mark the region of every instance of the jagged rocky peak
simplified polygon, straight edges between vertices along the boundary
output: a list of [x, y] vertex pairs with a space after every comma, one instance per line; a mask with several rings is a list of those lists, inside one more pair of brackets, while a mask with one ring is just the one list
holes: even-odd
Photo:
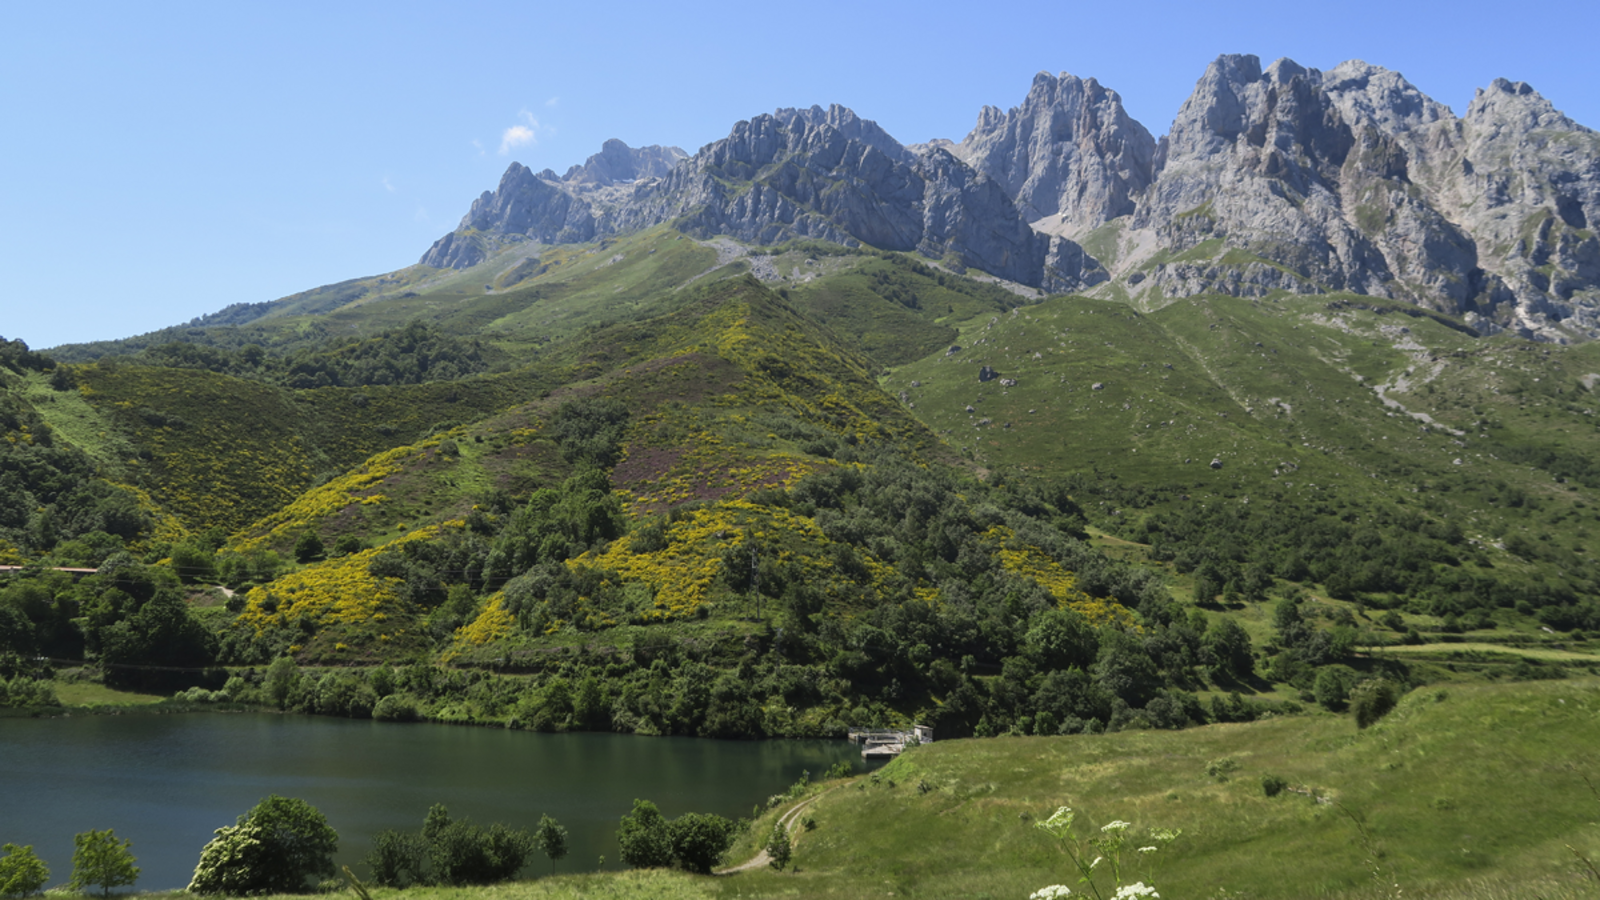
[[1538, 130], [1550, 130], [1594, 134], [1591, 129], [1578, 124], [1554, 108], [1553, 104], [1525, 82], [1513, 82], [1503, 78], [1496, 78], [1488, 88], [1477, 90], [1464, 118], [1468, 124], [1493, 127], [1495, 132], [1485, 137], [1497, 137], [1502, 129], [1516, 136]]
[[1600, 134], [1569, 119], [1526, 83], [1498, 79], [1477, 93], [1460, 122], [1454, 155], [1441, 180], [1439, 193], [1454, 217], [1470, 229], [1483, 251], [1485, 268], [1497, 275], [1515, 298], [1516, 320], [1508, 323], [1525, 333], [1558, 341], [1573, 333], [1600, 337], [1600, 241], [1592, 229], [1600, 219]]
[[466, 268], [482, 261], [495, 246], [500, 235], [525, 235], [546, 243], [582, 242], [592, 239], [597, 229], [589, 204], [563, 190], [561, 183], [549, 180], [514, 161], [504, 173], [496, 190], [483, 192], [474, 202], [456, 230], [438, 240], [420, 260], [421, 264], [442, 268]]
[[1255, 55], [1224, 55], [1211, 63], [1182, 107], [1157, 155], [1158, 175], [1135, 216], [1135, 226], [1155, 232], [1154, 246], [1179, 253], [1203, 246], [1217, 246], [1216, 253], [1154, 267], [1148, 289], [1173, 297], [1206, 292], [1261, 294], [1277, 289], [1306, 293], [1339, 290], [1406, 299], [1451, 311], [1467, 310], [1488, 289], [1471, 239], [1410, 187], [1410, 157], [1398, 134], [1449, 114], [1392, 73], [1361, 63], [1347, 63], [1327, 74], [1283, 58], [1263, 69]]
[[605, 142], [600, 153], [590, 156], [583, 165], [571, 167], [561, 180], [569, 183], [602, 186], [664, 176], [689, 155], [679, 148], [655, 145], [634, 149], [622, 141], [614, 138]]
[[1156, 142], [1147, 129], [1127, 114], [1119, 95], [1091, 78], [1085, 80], [1065, 72], [1056, 77], [1042, 71], [1035, 77], [1024, 103], [1006, 112], [987, 105], [980, 112], [975, 127], [952, 152], [1003, 186], [1041, 231], [1082, 233], [1134, 210], [1136, 197], [1151, 183]]
[[902, 161], [909, 161], [912, 155], [903, 145], [891, 136], [874, 121], [859, 117], [852, 109], [833, 103], [825, 110], [815, 104], [808, 109], [782, 108], [775, 111], [773, 117], [792, 131], [802, 132], [808, 128], [826, 125], [836, 130], [847, 140], [853, 140], [874, 147], [892, 158]]
[[1352, 60], [1340, 64], [1323, 75], [1322, 86], [1347, 122], [1369, 125], [1389, 136], [1407, 136], [1440, 122], [1454, 121], [1454, 115], [1448, 107], [1429, 98], [1399, 73], [1358, 60]]

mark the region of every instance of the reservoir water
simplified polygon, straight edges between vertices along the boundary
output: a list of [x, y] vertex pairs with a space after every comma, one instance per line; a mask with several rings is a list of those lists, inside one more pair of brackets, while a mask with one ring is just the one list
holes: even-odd
[[[141, 871], [136, 890], [176, 889], [187, 885], [203, 844], [269, 794], [301, 798], [318, 808], [341, 837], [337, 862], [365, 875], [361, 860], [370, 849], [372, 834], [385, 829], [419, 829], [430, 804], [445, 803], [453, 818], [467, 817], [484, 826], [497, 821], [531, 830], [545, 813], [568, 828], [570, 853], [557, 872], [593, 871], [604, 854], [606, 868], [620, 868], [614, 831], [636, 797], [654, 801], [668, 818], [689, 811], [748, 817], [754, 804], [788, 787], [807, 769], [815, 776], [843, 759], [862, 767], [857, 747], [842, 740], [742, 742], [604, 734], [544, 734], [458, 726], [416, 725], [259, 713], [230, 714], [84, 716], [50, 719], [0, 719], [0, 843], [30, 844], [51, 869], [50, 886], [70, 878], [74, 833], [109, 828], [130, 841]], [[550, 872], [549, 861], [537, 850], [524, 877]]]

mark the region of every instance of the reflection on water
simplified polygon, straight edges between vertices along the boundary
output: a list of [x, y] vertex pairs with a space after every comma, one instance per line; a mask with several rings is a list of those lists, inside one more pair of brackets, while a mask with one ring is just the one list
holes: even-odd
[[[324, 813], [341, 838], [338, 863], [356, 865], [368, 850], [373, 833], [388, 828], [418, 829], [430, 804], [444, 802], [452, 814], [486, 824], [496, 821], [532, 829], [542, 814], [550, 814], [569, 829], [571, 853], [557, 871], [593, 870], [603, 853], [608, 868], [618, 867], [614, 830], [636, 797], [653, 800], [669, 818], [689, 810], [747, 817], [755, 803], [793, 783], [804, 769], [816, 774], [843, 759], [861, 765], [856, 747], [841, 740], [739, 742], [601, 734], [539, 734], [484, 728], [400, 724], [265, 714], [75, 716], [61, 719], [0, 719], [0, 843], [32, 844], [59, 885], [70, 876], [74, 833], [109, 828], [128, 840], [142, 870], [138, 890], [177, 889], [187, 884], [202, 845], [269, 793], [305, 799]], [[529, 874], [548, 871], [548, 861], [536, 853]]]

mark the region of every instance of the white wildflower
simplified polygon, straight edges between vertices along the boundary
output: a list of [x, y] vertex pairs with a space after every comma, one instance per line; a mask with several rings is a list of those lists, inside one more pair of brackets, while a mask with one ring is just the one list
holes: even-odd
[[1155, 852], [1159, 849], [1155, 846], [1148, 846], [1144, 847], [1138, 848], [1137, 852], [1142, 853], [1146, 853]]
[[1030, 895], [1029, 900], [1060, 900], [1067, 897], [1072, 893], [1070, 888], [1064, 885], [1058, 884], [1042, 888]]
[[1131, 827], [1131, 823], [1121, 820], [1116, 820], [1101, 827], [1101, 831], [1108, 834], [1124, 832]]
[[1047, 828], [1068, 827], [1072, 824], [1075, 814], [1071, 808], [1067, 806], [1062, 806], [1047, 820], [1041, 826]]
[[1115, 900], [1134, 900], [1134, 898], [1160, 898], [1154, 887], [1145, 885], [1142, 881], [1120, 887], [1115, 894]]
[[1092, 870], [1098, 866], [1105, 858], [1101, 856], [1095, 859], [1089, 866], [1089, 869]]

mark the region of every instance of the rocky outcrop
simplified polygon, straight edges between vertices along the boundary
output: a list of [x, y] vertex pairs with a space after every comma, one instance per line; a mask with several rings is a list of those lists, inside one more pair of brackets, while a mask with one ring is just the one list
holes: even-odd
[[[496, 190], [479, 197], [457, 231], [439, 240], [422, 261], [429, 265], [458, 267], [478, 262], [505, 235], [551, 243], [584, 241], [670, 222], [688, 234], [706, 238], [721, 235], [763, 245], [801, 237], [920, 254], [1023, 284], [1055, 290], [1095, 283], [1105, 277], [1103, 268], [1071, 241], [1036, 234], [1003, 187], [940, 148], [913, 155], [875, 124], [842, 107], [779, 110], [735, 124], [730, 134], [656, 176], [641, 168], [642, 153], [615, 142], [559, 181], [514, 163]], [[626, 185], [626, 189], [591, 190], [592, 185]]]
[[1263, 71], [1253, 56], [1223, 56], [1210, 66], [1156, 151], [1156, 178], [1138, 202], [1130, 226], [1153, 234], [1147, 261], [1133, 260], [1121, 274], [1169, 297], [1213, 291], [1250, 295], [1279, 290], [1310, 293], [1338, 290], [1401, 299], [1559, 341], [1571, 333], [1595, 334], [1600, 306], [1600, 245], [1587, 230], [1600, 186], [1600, 137], [1564, 117], [1528, 86], [1500, 81], [1480, 93], [1460, 120], [1394, 72], [1354, 60], [1325, 73], [1282, 59]]
[[1600, 135], [1564, 116], [1527, 84], [1499, 79], [1478, 92], [1461, 119], [1440, 134], [1434, 153], [1433, 185], [1442, 209], [1474, 236], [1485, 269], [1498, 281], [1504, 294], [1514, 299], [1515, 319], [1508, 324], [1540, 337], [1559, 338], [1566, 332], [1600, 333], [1600, 241], [1593, 232], [1600, 213]]
[[617, 139], [610, 139], [605, 142], [600, 153], [590, 156], [583, 165], [571, 167], [561, 179], [566, 184], [606, 186], [621, 183], [629, 183], [645, 178], [657, 178], [665, 176], [680, 162], [688, 157], [680, 148], [653, 145], [636, 149]]
[[1103, 87], [1092, 78], [1085, 80], [1063, 72], [1059, 77], [1038, 73], [1023, 104], [1006, 112], [987, 106], [980, 113], [976, 126], [953, 152], [1003, 186], [1030, 220], [1053, 220], [1048, 227], [1081, 234], [1134, 210], [1136, 197], [1147, 188], [1153, 176], [1155, 140], [1143, 126], [1128, 116], [1117, 93]]

